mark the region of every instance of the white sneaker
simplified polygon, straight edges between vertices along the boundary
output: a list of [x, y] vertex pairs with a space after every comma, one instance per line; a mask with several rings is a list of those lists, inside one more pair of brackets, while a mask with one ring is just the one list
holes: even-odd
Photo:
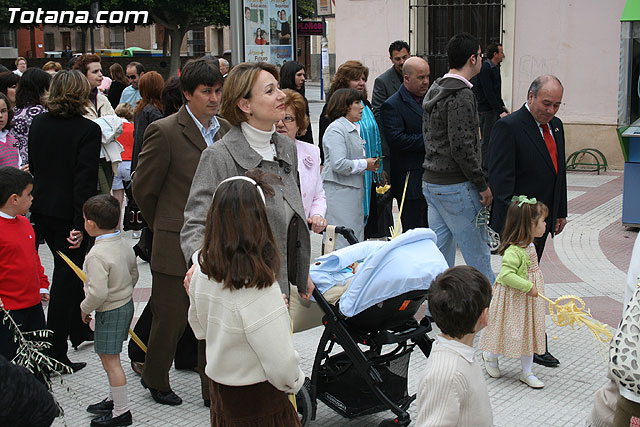
[[532, 373], [525, 374], [523, 373], [520, 377], [520, 381], [526, 384], [530, 387], [536, 389], [540, 389], [544, 387], [544, 383], [541, 381]]
[[501, 373], [498, 364], [498, 358], [493, 358], [489, 356], [488, 352], [484, 351], [482, 354], [483, 359], [485, 368], [487, 372], [491, 377], [496, 378], [501, 378]]

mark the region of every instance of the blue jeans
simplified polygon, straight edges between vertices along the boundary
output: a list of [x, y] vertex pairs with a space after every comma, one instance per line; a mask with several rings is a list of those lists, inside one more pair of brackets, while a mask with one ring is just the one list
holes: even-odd
[[437, 245], [450, 267], [455, 265], [456, 244], [460, 249], [467, 265], [474, 267], [486, 276], [490, 283], [495, 282], [495, 275], [492, 270], [490, 260], [490, 251], [487, 241], [488, 236], [486, 223], [480, 227], [476, 227], [476, 216], [482, 207], [479, 192], [470, 182], [448, 185], [440, 185], [428, 183], [423, 181], [421, 186], [429, 207], [428, 214], [429, 227], [437, 234]]

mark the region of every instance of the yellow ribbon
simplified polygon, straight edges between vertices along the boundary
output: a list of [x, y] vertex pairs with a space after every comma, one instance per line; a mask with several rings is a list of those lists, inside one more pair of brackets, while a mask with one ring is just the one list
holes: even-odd
[[[289, 393], [288, 396], [289, 401], [290, 401], [294, 408], [297, 414], [297, 406], [296, 395], [293, 393]], [[290, 331], [292, 337], [293, 335], [293, 322], [291, 319], [290, 324]]]

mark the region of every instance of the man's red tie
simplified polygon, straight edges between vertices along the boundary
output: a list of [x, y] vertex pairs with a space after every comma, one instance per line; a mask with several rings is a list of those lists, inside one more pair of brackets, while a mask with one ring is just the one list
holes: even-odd
[[556, 173], [558, 172], [558, 168], [557, 151], [556, 144], [550, 132], [548, 124], [542, 124], [539, 126], [543, 129], [544, 140], [552, 160]]

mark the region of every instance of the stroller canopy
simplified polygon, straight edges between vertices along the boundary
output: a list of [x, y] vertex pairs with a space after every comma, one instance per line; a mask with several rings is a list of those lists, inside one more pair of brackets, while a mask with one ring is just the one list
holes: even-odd
[[[449, 267], [436, 245], [436, 235], [431, 229], [419, 228], [408, 231], [388, 242], [378, 241], [362, 242], [320, 257], [310, 268], [310, 276], [319, 291], [323, 293], [331, 287], [342, 284], [351, 279], [351, 283], [340, 299], [340, 310], [346, 317], [352, 317], [378, 303], [413, 290], [427, 290], [432, 280], [440, 273]], [[356, 262], [361, 262], [354, 273], [350, 266]]]

